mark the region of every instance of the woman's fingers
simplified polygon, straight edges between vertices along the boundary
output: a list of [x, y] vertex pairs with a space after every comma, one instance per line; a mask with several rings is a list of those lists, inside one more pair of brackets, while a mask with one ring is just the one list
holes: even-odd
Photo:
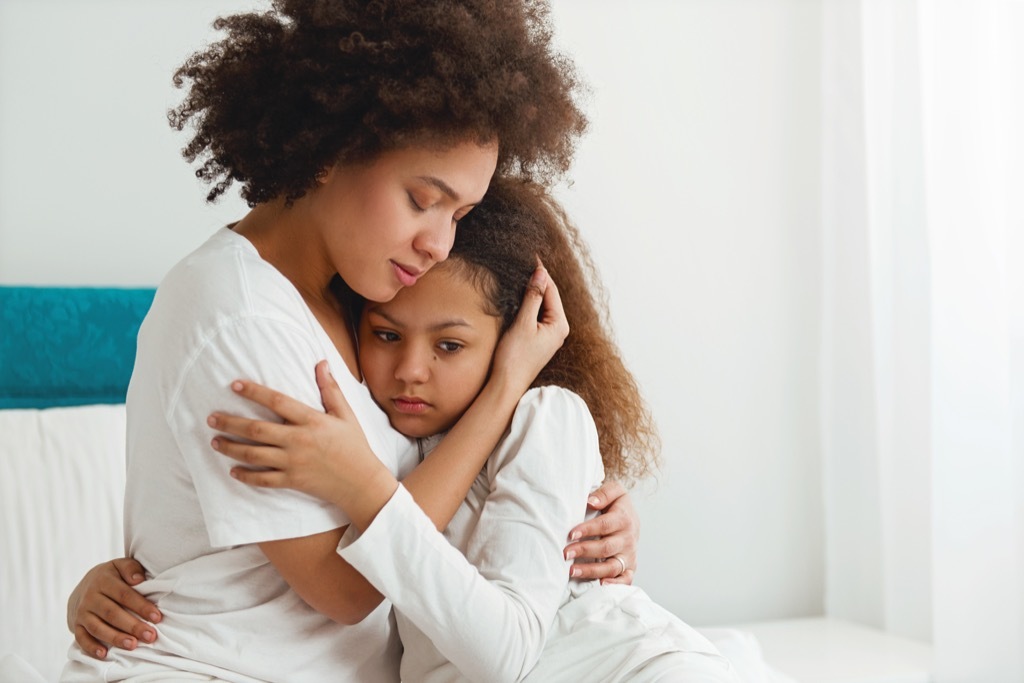
[[152, 627], [146, 628], [146, 624], [126, 611], [124, 606], [109, 598], [105, 598], [96, 600], [92, 611], [81, 620], [81, 625], [93, 638], [116, 647], [130, 650], [135, 648], [140, 640], [151, 642], [156, 638], [151, 634], [147, 639], [136, 636], [136, 631], [140, 634], [152, 632]]
[[601, 579], [601, 584], [609, 584], [632, 585], [635, 573], [634, 569], [628, 569], [619, 576], [605, 578]]
[[[119, 558], [112, 561], [114, 567], [125, 583], [133, 586], [145, 580], [144, 569], [140, 563], [132, 558]], [[159, 616], [154, 607], [153, 611], [158, 615], [151, 620], [155, 621], [159, 620]]]
[[138, 618], [136, 614], [159, 622], [160, 616], [156, 607], [128, 584], [128, 580], [134, 581], [136, 574], [144, 575], [141, 565], [127, 557], [97, 566], [91, 570], [73, 592], [69, 602], [69, 626], [81, 648], [92, 656], [102, 659], [107, 655], [109, 645], [126, 649], [134, 649], [139, 641], [150, 643], [156, 641], [156, 628]]
[[599, 579], [604, 583], [615, 583], [631, 585], [636, 569], [635, 558], [623, 553], [617, 553], [597, 561], [577, 562], [570, 567], [570, 578], [578, 580], [586, 580]]
[[341, 417], [350, 413], [349, 405], [330, 370], [328, 362], [324, 360], [318, 363], [316, 367], [316, 377], [318, 386], [320, 390], [322, 403], [326, 412], [332, 415]]
[[614, 480], [608, 480], [602, 484], [599, 488], [592, 492], [588, 499], [588, 507], [598, 510], [603, 510], [610, 504], [627, 494], [626, 490], [622, 484]]
[[622, 485], [614, 481], [608, 481], [588, 497], [588, 507], [604, 511], [600, 515], [577, 526], [570, 533], [571, 542], [565, 549], [565, 557], [575, 561], [569, 572], [574, 579], [600, 579], [609, 583], [631, 584], [637, 565], [637, 544], [639, 532], [639, 521], [628, 493]]
[[74, 626], [74, 637], [76, 642], [83, 652], [94, 658], [102, 660], [106, 657], [107, 650], [105, 645], [91, 636], [83, 625]]

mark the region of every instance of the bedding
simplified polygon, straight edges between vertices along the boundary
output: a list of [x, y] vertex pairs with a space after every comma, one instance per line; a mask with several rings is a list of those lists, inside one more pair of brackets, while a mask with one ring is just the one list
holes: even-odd
[[56, 680], [72, 639], [65, 625], [66, 597], [85, 570], [99, 562], [123, 553], [121, 518], [124, 481], [124, 399], [134, 360], [136, 334], [155, 292], [152, 288], [0, 287], [0, 409], [0, 534], [3, 557], [0, 572], [0, 603], [5, 609], [0, 625], [0, 680], [25, 681], [31, 665], [47, 680]]

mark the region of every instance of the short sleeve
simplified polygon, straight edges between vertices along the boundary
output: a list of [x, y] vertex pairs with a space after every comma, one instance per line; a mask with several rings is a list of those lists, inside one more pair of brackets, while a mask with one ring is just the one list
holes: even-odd
[[322, 410], [313, 368], [324, 356], [307, 332], [290, 322], [253, 316], [228, 323], [213, 334], [189, 362], [179, 385], [167, 403], [167, 420], [192, 479], [211, 545], [223, 547], [307, 536], [344, 526], [349, 521], [339, 509], [300, 492], [283, 489], [264, 489], [243, 484], [232, 478], [229, 472], [235, 461], [214, 451], [210, 443], [216, 432], [206, 422], [210, 413], [217, 411], [278, 422], [282, 421], [270, 411], [237, 396], [229, 387], [235, 379], [253, 380]]

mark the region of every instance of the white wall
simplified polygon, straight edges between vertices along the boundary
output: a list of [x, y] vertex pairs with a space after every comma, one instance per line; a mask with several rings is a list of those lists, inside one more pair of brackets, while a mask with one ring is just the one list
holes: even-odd
[[[823, 598], [823, 543], [817, 403], [820, 260], [819, 4], [808, 0], [691, 0], [631, 2], [554, 0], [559, 42], [575, 57], [592, 90], [590, 134], [581, 146], [572, 185], [559, 191], [588, 238], [606, 284], [620, 345], [653, 405], [663, 434], [666, 468], [651, 495], [637, 498], [644, 519], [639, 583], [663, 604], [694, 624], [820, 614]], [[169, 76], [180, 60], [210, 35], [208, 25], [215, 15], [252, 5], [245, 2], [4, 0], [0, 5], [0, 283], [61, 284], [155, 284], [169, 266], [216, 228], [245, 210], [237, 197], [206, 207], [203, 188], [176, 152], [185, 140], [167, 127], [163, 113], [177, 100]]]

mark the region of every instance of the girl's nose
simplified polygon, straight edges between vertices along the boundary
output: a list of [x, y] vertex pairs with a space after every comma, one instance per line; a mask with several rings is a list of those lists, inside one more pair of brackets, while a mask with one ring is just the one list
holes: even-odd
[[395, 369], [395, 378], [403, 382], [410, 383], [421, 383], [426, 382], [429, 377], [429, 355], [418, 350], [408, 350], [401, 358]]

